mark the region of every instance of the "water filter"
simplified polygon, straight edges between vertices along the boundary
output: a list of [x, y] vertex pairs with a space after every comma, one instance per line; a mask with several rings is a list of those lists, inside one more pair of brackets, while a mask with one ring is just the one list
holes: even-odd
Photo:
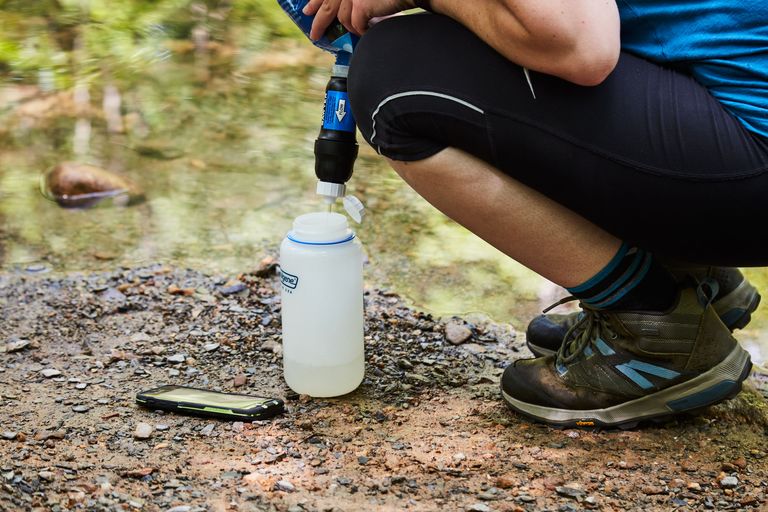
[[293, 227], [281, 244], [280, 257], [282, 298], [283, 359], [285, 381], [294, 392], [315, 397], [329, 397], [343, 395], [356, 389], [362, 381], [364, 374], [363, 258], [362, 247], [343, 214], [328, 212], [318, 212], [300, 216], [294, 220]]

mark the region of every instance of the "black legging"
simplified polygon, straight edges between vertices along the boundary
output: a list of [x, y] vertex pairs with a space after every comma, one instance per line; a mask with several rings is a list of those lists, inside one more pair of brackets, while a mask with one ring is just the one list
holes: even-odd
[[699, 263], [738, 266], [768, 266], [768, 140], [749, 132], [690, 76], [623, 53], [615, 70], [601, 85], [586, 88], [548, 75], [530, 72], [535, 99], [521, 67], [505, 59], [463, 26], [444, 16], [426, 14], [391, 18], [373, 27], [361, 40], [353, 58], [349, 79], [352, 108], [364, 137], [383, 155], [396, 160], [413, 161], [428, 157], [447, 147], [459, 148], [494, 165], [498, 169], [576, 212], [621, 239], [666, 256]]

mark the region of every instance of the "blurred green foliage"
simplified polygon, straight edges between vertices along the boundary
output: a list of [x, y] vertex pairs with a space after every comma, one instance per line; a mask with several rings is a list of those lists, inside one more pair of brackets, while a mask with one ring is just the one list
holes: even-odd
[[[299, 36], [298, 32], [274, 0], [0, 0], [0, 74], [19, 82], [39, 82], [42, 73], [46, 73], [50, 88], [70, 87], [75, 81], [88, 81], [103, 75], [126, 77], [132, 76], [150, 63], [168, 57], [168, 41], [192, 39], [195, 27], [202, 27], [210, 40], [254, 47], [261, 46], [277, 38]], [[239, 33], [244, 34], [242, 41], [226, 41]]]

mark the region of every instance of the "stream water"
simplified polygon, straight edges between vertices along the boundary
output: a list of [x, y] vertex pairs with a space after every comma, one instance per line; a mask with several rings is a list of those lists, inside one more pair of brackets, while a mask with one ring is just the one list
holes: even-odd
[[[52, 49], [63, 36], [43, 14], [0, 8], [0, 21], [6, 24], [0, 40], [0, 270], [26, 273], [92, 271], [160, 262], [200, 269], [229, 277], [255, 268], [263, 255], [275, 253], [294, 216], [324, 208], [314, 191], [312, 144], [320, 124], [323, 92], [331, 60], [300, 40], [275, 38], [284, 25], [268, 25], [273, 13], [256, 12], [251, 23], [225, 25], [205, 3], [177, 2], [185, 11], [191, 28], [183, 39], [153, 18], [143, 28], [145, 46], [126, 47], [118, 28], [101, 43], [88, 43], [88, 23], [75, 24], [72, 48]], [[363, 143], [350, 189], [368, 206], [366, 220], [356, 229], [368, 252], [367, 283], [405, 296], [416, 306], [439, 315], [482, 314], [524, 330], [527, 320], [566, 293], [511, 260], [442, 215], [405, 186], [377, 155]], [[50, 167], [66, 160], [94, 164], [132, 179], [146, 192], [145, 203], [122, 208], [106, 203], [87, 210], [63, 209], [40, 194], [40, 178]], [[760, 363], [768, 357], [768, 307], [762, 306], [751, 325], [738, 335]], [[768, 271], [749, 268], [747, 275], [768, 291]]]

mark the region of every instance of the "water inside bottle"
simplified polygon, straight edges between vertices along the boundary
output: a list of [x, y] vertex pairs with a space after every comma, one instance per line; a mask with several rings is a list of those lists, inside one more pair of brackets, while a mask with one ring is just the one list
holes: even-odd
[[364, 374], [364, 354], [360, 355], [351, 361], [340, 365], [322, 366], [317, 366], [286, 358], [284, 362], [285, 380], [294, 391], [301, 394], [306, 394], [316, 397], [328, 397], [337, 396], [348, 393], [357, 388], [362, 381]]

